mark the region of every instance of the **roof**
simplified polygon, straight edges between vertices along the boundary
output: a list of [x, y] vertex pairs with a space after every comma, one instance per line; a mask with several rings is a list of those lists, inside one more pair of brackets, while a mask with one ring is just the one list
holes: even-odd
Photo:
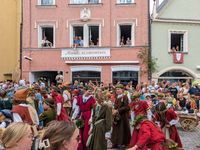
[[157, 11], [158, 14], [165, 6], [169, 1], [170, 0], [165, 0], [158, 6]]

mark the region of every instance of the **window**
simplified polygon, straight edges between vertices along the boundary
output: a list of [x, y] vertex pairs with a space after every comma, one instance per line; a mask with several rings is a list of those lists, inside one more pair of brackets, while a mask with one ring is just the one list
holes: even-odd
[[38, 0], [38, 5], [55, 5], [55, 0]]
[[[43, 26], [39, 26], [39, 36], [38, 40], [39, 38], [38, 43], [39, 49], [41, 46], [41, 42], [44, 38], [45, 37], [46, 37], [48, 41], [52, 43], [52, 47], [55, 47], [55, 35], [54, 31], [55, 27], [52, 25], [41, 25]], [[48, 45], [50, 46], [45, 45], [47, 46], [43, 46], [43, 48], [51, 46], [51, 44]]]
[[118, 35], [117, 46], [134, 46], [134, 26], [133, 24], [131, 25], [118, 25]]
[[117, 3], [134, 3], [134, 0], [117, 0]]
[[[70, 45], [72, 45], [76, 36], [81, 37], [83, 41], [83, 47], [94, 46], [101, 46], [101, 41], [100, 28], [100, 24], [81, 24], [77, 25], [71, 25], [70, 28], [71, 26], [70, 33]], [[82, 46], [77, 46], [80, 47]]]
[[89, 46], [99, 46], [99, 26], [89, 26]]
[[89, 71], [79, 71], [75, 72], [72, 72], [72, 82], [75, 82], [73, 81], [78, 80], [79, 83], [82, 82], [85, 84], [83, 85], [88, 85], [86, 84], [90, 81], [88, 80], [92, 80], [92, 82], [96, 84], [96, 82], [100, 83], [101, 79], [101, 72]]
[[185, 52], [189, 51], [187, 49], [187, 31], [178, 31], [170, 30], [169, 33], [169, 50], [167, 51], [172, 52], [178, 51], [181, 52]]
[[127, 83], [131, 81], [133, 81], [133, 85], [135, 88], [138, 83], [138, 71], [114, 71], [113, 73], [112, 71], [113, 84], [117, 84], [118, 81], [124, 82], [128, 82]]
[[100, 0], [71, 0], [71, 3], [74, 4], [87, 4], [90, 3], [88, 4], [93, 3], [100, 3]]

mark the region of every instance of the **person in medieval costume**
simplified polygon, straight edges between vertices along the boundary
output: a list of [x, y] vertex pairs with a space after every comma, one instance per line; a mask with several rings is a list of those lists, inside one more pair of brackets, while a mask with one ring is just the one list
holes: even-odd
[[96, 95], [95, 99], [97, 102], [94, 106], [93, 108], [92, 123], [90, 127], [90, 131], [89, 132], [90, 136], [87, 143], [89, 147], [90, 150], [106, 150], [107, 148], [107, 140], [111, 137], [109, 137], [111, 130], [111, 123], [112, 109], [107, 103], [103, 94], [103, 93], [98, 92]]
[[[27, 94], [30, 89], [31, 88], [26, 88], [28, 89], [22, 89], [17, 91], [14, 95], [13, 100], [12, 98], [12, 102], [14, 106], [14, 107], [11, 112], [11, 114], [13, 122], [25, 122], [31, 125], [32, 128], [34, 132], [34, 137], [36, 137], [38, 135], [37, 129], [36, 126], [39, 125], [39, 121], [37, 113], [35, 109], [30, 105], [28, 103], [26, 100], [27, 98]], [[33, 140], [33, 144], [32, 145], [31, 150], [35, 150], [35, 142], [36, 138]]]
[[64, 103], [64, 107], [68, 116], [68, 120], [70, 117], [69, 118], [70, 114], [69, 113], [72, 107], [71, 102], [71, 95], [69, 91], [70, 87], [72, 84], [72, 82], [68, 82], [63, 85], [63, 89], [64, 91], [63, 90]]
[[48, 124], [48, 123], [56, 119], [56, 111], [54, 103], [54, 100], [50, 98], [46, 98], [48, 99], [44, 99], [43, 102], [43, 106], [46, 111], [43, 112], [39, 117], [39, 121], [43, 121], [44, 122], [44, 126], [45, 128]]
[[75, 110], [77, 102], [79, 91], [80, 90], [73, 90], [72, 93], [73, 98], [72, 101], [72, 109], [70, 115], [71, 118]]
[[85, 128], [80, 129], [81, 142], [79, 143], [78, 150], [89, 150], [89, 147], [86, 147], [87, 140], [89, 136], [88, 133], [90, 129], [90, 126], [92, 122], [93, 107], [96, 102], [92, 95], [91, 95], [94, 88], [92, 86], [88, 85], [84, 88], [84, 94], [79, 96], [77, 100], [77, 105], [76, 107], [73, 115], [71, 121], [74, 122], [74, 120], [77, 116], [78, 115], [80, 110], [81, 110], [81, 117], [84, 121], [85, 126], [83, 127]]
[[126, 94], [128, 98], [129, 102], [130, 105], [131, 101], [131, 93], [129, 92], [130, 88], [130, 85], [128, 83], [124, 82], [122, 83], [125, 88], [124, 90], [124, 94]]
[[0, 98], [1, 96], [0, 105], [0, 110], [8, 109], [11, 110], [12, 108], [12, 104], [9, 102], [12, 100], [7, 97], [7, 91], [3, 90], [1, 91], [0, 92]]
[[[44, 112], [44, 109], [42, 103], [42, 96], [40, 92], [40, 88], [38, 87], [36, 87], [34, 88], [36, 97], [37, 98], [39, 99], [38, 108], [38, 112], [37, 110], [38, 118], [40, 114]], [[40, 122], [39, 125], [39, 127], [43, 127], [43, 122]]]
[[68, 121], [68, 117], [66, 111], [63, 106], [64, 104], [64, 99], [62, 95], [61, 94], [61, 89], [60, 88], [56, 88], [55, 91], [56, 98], [55, 99], [55, 105], [57, 108], [57, 115], [56, 120], [61, 121]]
[[142, 114], [137, 114], [135, 119], [132, 125], [133, 126], [139, 130], [139, 134], [141, 134], [141, 135], [133, 147], [127, 150], [133, 150], [142, 149], [146, 146], [152, 150], [168, 150], [168, 146], [165, 144], [166, 140], [166, 139], [165, 135], [160, 127], [159, 127], [154, 123], [147, 118], [146, 115]]
[[36, 97], [34, 88], [31, 88], [28, 92], [27, 99], [28, 102], [37, 112], [38, 110], [39, 99]]
[[157, 106], [156, 104], [155, 111], [153, 121], [159, 126], [160, 126], [165, 134], [167, 139], [171, 139], [177, 143], [178, 143], [178, 147], [182, 147], [182, 144], [177, 130], [175, 124], [178, 123], [179, 119], [177, 115], [173, 110], [167, 109], [166, 105], [162, 102], [160, 102]]
[[173, 100], [171, 96], [171, 92], [168, 90], [166, 90], [164, 91], [165, 95], [165, 101], [164, 101], [166, 106], [168, 107], [166, 108], [173, 110]]
[[130, 140], [131, 138], [129, 118], [129, 104], [127, 96], [125, 95], [123, 91], [124, 87], [122, 84], [118, 84], [114, 87], [116, 88], [116, 93], [117, 95], [115, 100], [113, 113], [114, 121], [113, 130], [111, 135], [111, 139], [112, 145], [107, 148], [110, 149], [115, 148], [119, 145], [125, 145], [125, 150], [128, 146], [129, 147]]
[[[149, 107], [146, 101], [141, 100], [140, 98], [142, 95], [140, 93], [136, 92], [134, 92], [131, 97], [132, 101], [133, 101], [130, 106], [131, 108], [131, 117], [132, 123], [135, 119], [135, 116], [139, 114], [143, 114], [144, 115], [146, 114], [148, 119], [151, 120], [151, 112]], [[131, 139], [130, 144], [131, 148], [132, 147], [136, 144], [138, 140], [141, 137], [139, 130], [140, 129], [134, 128]], [[144, 148], [143, 146], [142, 150], [147, 150], [147, 148], [144, 144]]]

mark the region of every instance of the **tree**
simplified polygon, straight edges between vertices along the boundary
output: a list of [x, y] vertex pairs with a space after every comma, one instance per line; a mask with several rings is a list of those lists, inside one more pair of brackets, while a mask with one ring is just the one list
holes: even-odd
[[153, 57], [150, 55], [151, 53], [149, 46], [148, 47], [146, 43], [146, 45], [141, 47], [139, 53], [137, 54], [137, 58], [138, 58], [142, 60], [142, 64], [145, 64], [145, 69], [141, 70], [143, 69], [140, 70], [140, 75], [148, 74], [149, 77], [153, 72], [156, 72], [156, 68], [158, 67], [156, 63], [157, 58]]

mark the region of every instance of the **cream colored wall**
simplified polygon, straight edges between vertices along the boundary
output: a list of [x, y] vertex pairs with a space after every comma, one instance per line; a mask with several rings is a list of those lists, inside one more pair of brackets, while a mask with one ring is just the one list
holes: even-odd
[[20, 63], [19, 63], [20, 43], [20, 33], [21, 13], [21, 0], [1, 0], [0, 11], [0, 81], [5, 80], [12, 79], [12, 77], [10, 76], [4, 76], [4, 74], [11, 73], [15, 67], [19, 67]]

